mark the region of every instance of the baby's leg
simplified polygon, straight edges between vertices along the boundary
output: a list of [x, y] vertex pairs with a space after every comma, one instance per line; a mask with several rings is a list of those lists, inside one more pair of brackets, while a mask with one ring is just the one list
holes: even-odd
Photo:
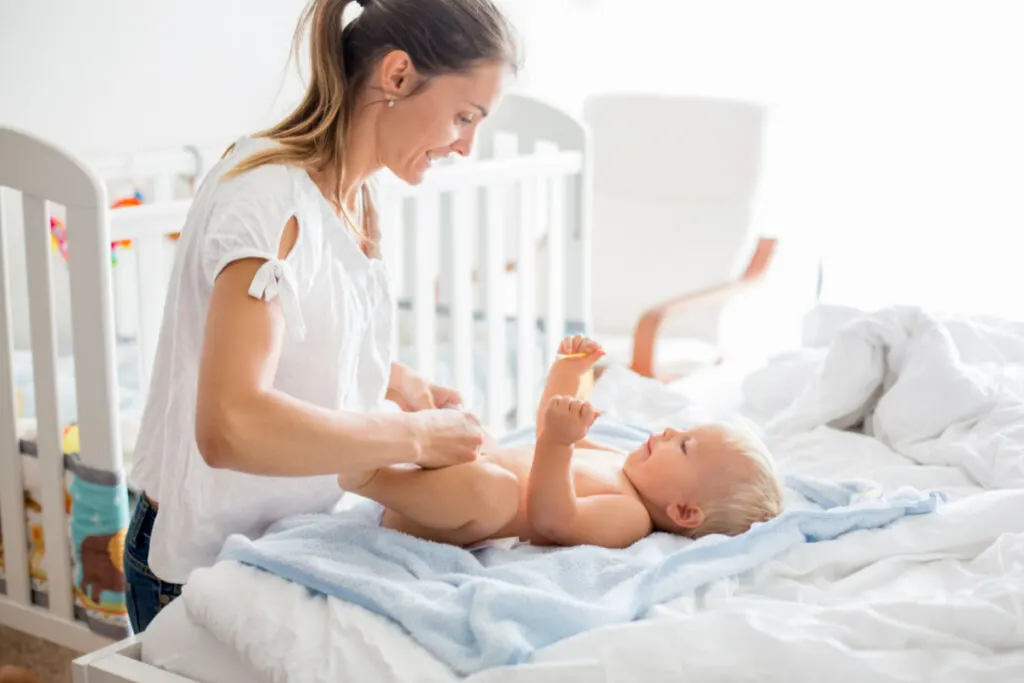
[[400, 468], [383, 468], [357, 493], [385, 506], [383, 526], [430, 540], [457, 545], [468, 545], [491, 537], [509, 523], [517, 514], [520, 497], [519, 483], [514, 474], [495, 464], [478, 460], [472, 463], [431, 470]]

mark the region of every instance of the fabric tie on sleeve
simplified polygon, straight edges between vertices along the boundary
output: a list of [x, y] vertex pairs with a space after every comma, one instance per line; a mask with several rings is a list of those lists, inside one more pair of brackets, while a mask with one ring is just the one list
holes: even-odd
[[302, 316], [298, 298], [298, 290], [294, 271], [289, 263], [280, 259], [273, 259], [267, 261], [259, 268], [252, 281], [248, 291], [249, 295], [260, 300], [271, 301], [280, 294], [282, 308], [288, 330], [294, 340], [300, 341], [305, 337], [306, 327]]

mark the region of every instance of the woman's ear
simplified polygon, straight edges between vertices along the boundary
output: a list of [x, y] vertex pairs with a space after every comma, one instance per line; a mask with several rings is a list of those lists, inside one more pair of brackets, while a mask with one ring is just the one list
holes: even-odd
[[666, 507], [666, 513], [669, 519], [679, 528], [690, 529], [700, 526], [704, 521], [705, 515], [702, 509], [697, 505], [688, 503], [686, 504], [673, 503]]
[[380, 64], [380, 86], [387, 97], [402, 97], [411, 93], [415, 87], [417, 77], [415, 68], [408, 54], [401, 50], [393, 50], [385, 55]]

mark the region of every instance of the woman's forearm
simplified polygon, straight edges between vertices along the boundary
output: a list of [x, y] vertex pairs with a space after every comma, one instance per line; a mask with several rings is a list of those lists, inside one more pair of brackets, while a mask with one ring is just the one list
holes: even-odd
[[420, 456], [416, 417], [407, 413], [371, 414], [333, 411], [302, 402], [278, 391], [270, 391], [245, 399], [236, 399], [231, 406], [218, 409], [204, 406], [200, 397], [196, 423], [196, 439], [204, 459], [211, 466], [267, 476], [311, 476], [372, 469], [394, 464], [419, 462]]

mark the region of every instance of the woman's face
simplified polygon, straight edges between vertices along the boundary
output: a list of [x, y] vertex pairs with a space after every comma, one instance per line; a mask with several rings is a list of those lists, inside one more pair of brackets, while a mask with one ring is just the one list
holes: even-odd
[[[419, 184], [433, 161], [453, 154], [468, 155], [472, 147], [477, 129], [483, 119], [499, 105], [509, 70], [504, 65], [484, 63], [463, 75], [446, 75], [433, 78], [423, 87], [407, 97], [398, 96], [392, 108], [385, 105], [378, 120], [377, 138], [380, 161], [397, 176], [409, 184]], [[399, 89], [414, 88], [414, 76], [403, 82]]]

